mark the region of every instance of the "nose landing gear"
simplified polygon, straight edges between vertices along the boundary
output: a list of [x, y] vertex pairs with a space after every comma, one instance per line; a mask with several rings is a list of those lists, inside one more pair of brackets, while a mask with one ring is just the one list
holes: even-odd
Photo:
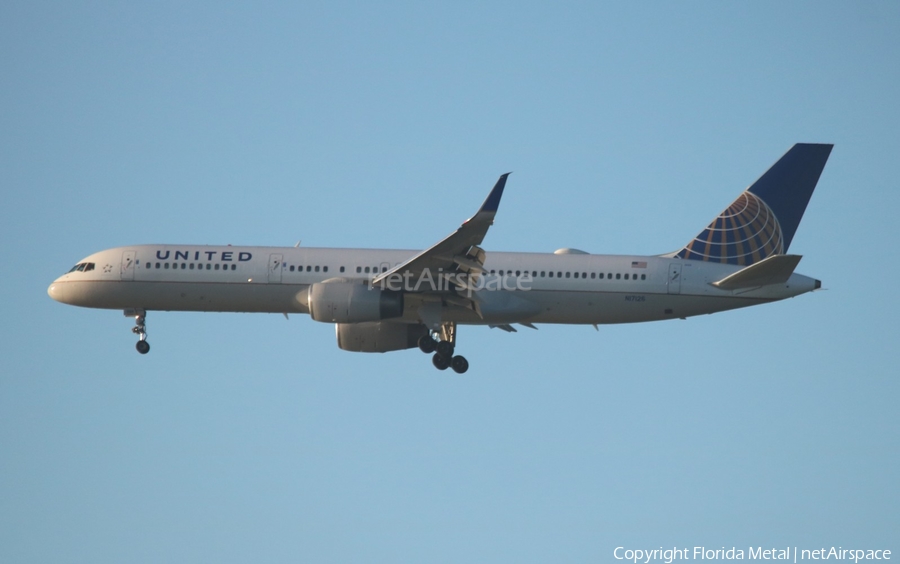
[[454, 356], [456, 335], [456, 327], [455, 323], [443, 323], [440, 331], [435, 331], [434, 334], [439, 339], [437, 340], [430, 334], [421, 336], [418, 342], [418, 346], [422, 352], [429, 354], [433, 353], [432, 362], [436, 369], [443, 371], [451, 367], [456, 373], [461, 374], [467, 371], [469, 366], [468, 362], [463, 356], [459, 355]]
[[126, 317], [133, 317], [135, 320], [135, 326], [131, 329], [134, 334], [138, 335], [139, 339], [135, 346], [137, 351], [141, 354], [146, 354], [150, 351], [150, 346], [146, 339], [147, 337], [147, 332], [145, 323], [146, 311], [141, 309], [128, 309], [123, 312]]

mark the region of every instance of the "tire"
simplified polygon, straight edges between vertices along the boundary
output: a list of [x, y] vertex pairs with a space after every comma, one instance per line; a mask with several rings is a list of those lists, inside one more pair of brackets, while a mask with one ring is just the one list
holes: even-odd
[[450, 364], [452, 368], [456, 373], [461, 374], [465, 373], [469, 369], [469, 364], [466, 358], [458, 354], [458, 356], [453, 357]]
[[439, 341], [436, 346], [437, 353], [449, 359], [453, 357], [454, 347], [453, 343], [446, 341]]
[[418, 339], [418, 346], [421, 351], [426, 354], [429, 354], [434, 352], [437, 346], [437, 342], [429, 335], [424, 335]]
[[448, 358], [438, 353], [433, 355], [432, 361], [434, 366], [439, 370], [446, 370], [450, 365], [452, 361]]
[[147, 341], [141, 340], [136, 343], [136, 350], [141, 354], [146, 354], [150, 351], [150, 346]]

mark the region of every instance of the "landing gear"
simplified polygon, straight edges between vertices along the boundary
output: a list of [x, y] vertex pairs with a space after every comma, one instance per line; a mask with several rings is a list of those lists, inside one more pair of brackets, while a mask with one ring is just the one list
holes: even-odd
[[146, 319], [146, 311], [141, 309], [128, 309], [123, 312], [126, 317], [133, 317], [135, 320], [135, 326], [131, 329], [134, 334], [138, 335], [139, 339], [136, 345], [136, 350], [141, 354], [146, 354], [150, 351], [150, 346], [146, 339], [147, 337], [147, 332], [145, 323]]
[[443, 355], [438, 352], [433, 355], [432, 360], [434, 366], [439, 370], [445, 370], [448, 368], [452, 368], [456, 373], [460, 374], [465, 373], [468, 369], [469, 364], [465, 357], [459, 355], [451, 357]]
[[430, 334], [424, 335], [418, 339], [418, 346], [422, 352], [429, 354], [433, 353], [432, 362], [435, 368], [442, 371], [451, 368], [458, 374], [466, 373], [469, 366], [468, 361], [461, 355], [454, 356], [455, 349], [456, 323], [446, 322], [441, 325], [440, 331], [435, 331], [434, 336], [438, 337], [438, 341]]

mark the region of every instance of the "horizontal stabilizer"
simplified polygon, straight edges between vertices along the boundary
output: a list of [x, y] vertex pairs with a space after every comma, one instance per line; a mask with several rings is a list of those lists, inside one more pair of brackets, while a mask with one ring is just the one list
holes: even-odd
[[774, 255], [740, 270], [712, 284], [714, 286], [724, 290], [732, 290], [785, 283], [790, 277], [803, 256], [797, 255]]

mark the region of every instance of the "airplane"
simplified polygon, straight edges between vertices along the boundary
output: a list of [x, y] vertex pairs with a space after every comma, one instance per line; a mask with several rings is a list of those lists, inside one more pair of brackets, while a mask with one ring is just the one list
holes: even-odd
[[385, 352], [417, 348], [430, 355], [436, 369], [465, 373], [470, 365], [465, 357], [455, 354], [458, 325], [481, 325], [516, 333], [515, 325], [536, 329], [536, 324], [572, 324], [597, 325], [680, 319], [782, 300], [821, 288], [821, 281], [794, 272], [802, 256], [787, 253], [794, 235], [834, 145], [800, 143], [792, 147], [703, 230], [678, 251], [655, 256], [599, 255], [565, 247], [552, 253], [486, 252], [481, 245], [496, 215], [509, 174], [502, 174], [477, 212], [450, 235], [425, 250], [179, 245], [134, 245], [103, 250], [86, 257], [48, 286], [48, 295], [60, 303], [93, 308], [117, 309], [135, 320], [136, 350], [143, 355], [149, 351], [146, 323], [147, 311], [255, 312], [308, 314], [315, 321], [335, 324], [338, 348], [356, 352]]

